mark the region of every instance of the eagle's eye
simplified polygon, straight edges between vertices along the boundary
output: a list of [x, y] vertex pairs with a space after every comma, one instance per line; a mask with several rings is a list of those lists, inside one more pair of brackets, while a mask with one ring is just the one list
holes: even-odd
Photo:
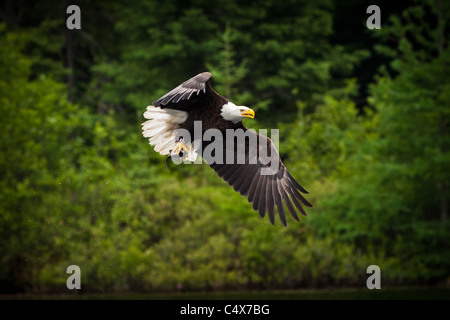
[[244, 109], [240, 109], [240, 112], [244, 112]]

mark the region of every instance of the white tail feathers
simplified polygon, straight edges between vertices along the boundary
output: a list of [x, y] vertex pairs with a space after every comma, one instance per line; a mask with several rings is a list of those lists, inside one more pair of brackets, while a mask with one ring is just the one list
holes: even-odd
[[147, 111], [144, 114], [144, 118], [164, 121], [177, 124], [183, 123], [187, 118], [187, 112], [179, 110], [171, 109], [162, 109], [159, 107], [155, 107], [151, 105], [147, 107]]
[[[150, 105], [147, 109], [143, 116], [148, 120], [142, 123], [143, 136], [149, 139], [150, 145], [154, 146], [154, 150], [162, 155], [168, 155], [170, 150], [173, 150], [177, 144], [175, 132], [179, 127], [180, 124], [186, 121], [188, 113], [184, 111], [171, 109], [163, 109]], [[197, 154], [193, 151], [189, 153], [188, 160], [195, 161]]]

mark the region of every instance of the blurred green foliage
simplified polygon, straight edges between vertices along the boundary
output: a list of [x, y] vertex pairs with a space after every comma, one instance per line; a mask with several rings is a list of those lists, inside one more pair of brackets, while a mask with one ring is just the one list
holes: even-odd
[[[21, 20], [8, 10], [1, 11], [6, 23], [0, 24], [0, 292], [66, 292], [66, 267], [75, 263], [82, 269], [82, 289], [93, 292], [257, 288], [288, 288], [334, 286], [365, 286], [366, 268], [373, 263], [381, 267], [383, 284], [437, 283], [450, 280], [449, 166], [450, 66], [449, 31], [450, 9], [447, 3], [430, 1], [403, 8], [369, 36], [379, 53], [357, 43], [336, 43], [334, 22], [340, 19], [335, 1], [262, 1], [256, 2], [220, 1], [216, 5], [200, 0], [191, 5], [184, 1], [144, 1], [136, 2], [78, 1], [82, 12], [82, 30], [68, 31], [65, 27], [65, 6], [48, 1], [32, 4], [16, 3], [9, 7], [22, 12]], [[307, 197], [314, 205], [300, 223], [290, 222], [286, 228], [261, 220], [256, 212], [206, 165], [171, 165], [164, 171], [164, 158], [152, 150], [141, 134], [140, 124], [146, 106], [184, 80], [207, 69], [213, 73], [213, 84], [220, 93], [257, 110], [257, 120], [244, 122], [250, 128], [280, 128], [280, 153], [293, 176], [311, 193]], [[357, 65], [374, 54], [385, 54], [388, 64], [379, 64], [363, 104], [354, 102], [360, 93]], [[366, 16], [362, 11], [360, 24], [363, 29]]]

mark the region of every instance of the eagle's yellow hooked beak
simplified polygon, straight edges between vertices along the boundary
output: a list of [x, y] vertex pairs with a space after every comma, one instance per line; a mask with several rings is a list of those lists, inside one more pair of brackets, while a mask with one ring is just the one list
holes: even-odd
[[255, 117], [255, 113], [254, 110], [250, 109], [247, 109], [241, 113], [242, 116], [253, 119]]

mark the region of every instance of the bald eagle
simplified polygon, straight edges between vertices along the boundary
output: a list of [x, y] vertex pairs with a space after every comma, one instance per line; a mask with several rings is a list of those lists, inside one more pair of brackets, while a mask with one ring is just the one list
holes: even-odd
[[[195, 161], [198, 155], [202, 155], [203, 159], [218, 175], [243, 196], [247, 196], [249, 201], [262, 218], [268, 213], [270, 222], [273, 226], [275, 219], [275, 205], [278, 209], [278, 213], [283, 226], [287, 225], [285, 213], [283, 206], [283, 200], [292, 217], [299, 222], [296, 208], [302, 214], [307, 216], [302, 204], [308, 207], [312, 206], [301, 193], [308, 193], [291, 175], [283, 164], [277, 151], [271, 139], [246, 128], [242, 123], [243, 118], [254, 118], [255, 112], [250, 108], [243, 106], [238, 106], [220, 95], [213, 89], [210, 82], [211, 74], [207, 72], [203, 72], [184, 82], [148, 106], [144, 116], [148, 120], [142, 123], [143, 136], [148, 138], [155, 151], [170, 157], [182, 156], [183, 160]], [[220, 148], [216, 148], [214, 156], [205, 157], [205, 151], [211, 144], [213, 139], [206, 139], [204, 135], [195, 141], [195, 124], [200, 124], [202, 135], [210, 129], [219, 130], [225, 137], [225, 132], [231, 130], [244, 132], [245, 139], [228, 141]], [[263, 149], [268, 154], [269, 161], [262, 161]], [[186, 136], [194, 137], [192, 143], [190, 138]], [[177, 132], [184, 133], [177, 136]], [[222, 156], [218, 161], [218, 155]]]

